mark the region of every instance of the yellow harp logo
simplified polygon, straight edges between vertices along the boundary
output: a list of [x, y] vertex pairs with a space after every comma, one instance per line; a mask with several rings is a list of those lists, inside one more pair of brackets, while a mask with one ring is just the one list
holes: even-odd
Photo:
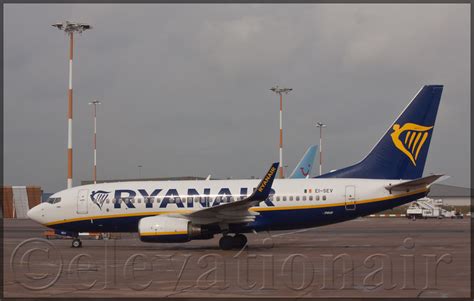
[[[428, 131], [433, 128], [433, 126], [429, 127], [416, 124], [412, 123], [406, 123], [401, 128], [399, 124], [394, 124], [392, 130], [391, 137], [394, 145], [410, 159], [414, 166], [416, 166], [416, 161], [421, 150], [428, 136]], [[404, 132], [405, 134], [404, 138], [401, 137]]]

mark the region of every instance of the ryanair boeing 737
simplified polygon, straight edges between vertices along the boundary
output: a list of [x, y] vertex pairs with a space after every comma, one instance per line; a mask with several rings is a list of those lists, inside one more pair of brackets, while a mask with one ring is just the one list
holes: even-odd
[[27, 213], [30, 218], [43, 225], [75, 237], [72, 247], [81, 247], [78, 232], [138, 232], [141, 241], [162, 243], [177, 242], [187, 242], [198, 239], [210, 239], [222, 233], [218, 246], [223, 249], [241, 248], [248, 242], [244, 233], [253, 232], [307, 228], [342, 222], [398, 206], [426, 196], [432, 183], [439, 179], [442, 175], [431, 175], [422, 177], [443, 87], [439, 85], [428, 85], [423, 87], [364, 159], [354, 165], [314, 178], [275, 179], [279, 163], [273, 164], [260, 182], [255, 180], [170, 181], [148, 182], [128, 182], [108, 183], [80, 186], [54, 193], [48, 201], [33, 208]]

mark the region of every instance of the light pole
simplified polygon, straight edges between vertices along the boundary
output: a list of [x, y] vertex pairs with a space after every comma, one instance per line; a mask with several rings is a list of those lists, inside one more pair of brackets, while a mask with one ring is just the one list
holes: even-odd
[[141, 171], [142, 165], [138, 165], [138, 174], [139, 180], [141, 177]]
[[317, 122], [316, 125], [320, 130], [320, 138], [319, 153], [320, 161], [319, 173], [321, 176], [322, 172], [322, 128], [327, 126], [327, 125], [320, 122]]
[[96, 137], [97, 131], [97, 119], [96, 115], [97, 105], [100, 104], [101, 104], [101, 102], [97, 100], [93, 100], [92, 102], [89, 102], [89, 105], [93, 105], [93, 114], [94, 126], [93, 145], [94, 160], [93, 173], [93, 178], [94, 184], [96, 184], [97, 172], [97, 154], [96, 149], [97, 151], [96, 145], [97, 147], [96, 141], [97, 141]]
[[68, 99], [68, 145], [67, 158], [68, 162], [67, 177], [67, 189], [72, 188], [73, 180], [72, 175], [73, 163], [72, 140], [72, 129], [73, 107], [72, 73], [73, 51], [73, 38], [74, 32], [82, 33], [83, 31], [88, 30], [92, 28], [90, 25], [82, 23], [74, 23], [66, 21], [62, 23], [58, 23], [51, 25], [63, 31], [69, 36], [69, 76]]
[[280, 137], [279, 154], [279, 158], [280, 164], [279, 162], [280, 170], [280, 178], [284, 178], [283, 167], [282, 151], [283, 145], [283, 140], [282, 119], [282, 111], [283, 105], [282, 94], [288, 94], [291, 90], [292, 92], [292, 88], [280, 88], [279, 86], [275, 86], [270, 89], [272, 91], [280, 95], [280, 113], [279, 117], [280, 123]]

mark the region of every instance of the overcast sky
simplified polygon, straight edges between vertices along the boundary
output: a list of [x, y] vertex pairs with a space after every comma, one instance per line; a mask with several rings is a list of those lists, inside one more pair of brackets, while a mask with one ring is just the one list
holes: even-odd
[[444, 91], [424, 173], [443, 172], [452, 177], [444, 183], [468, 187], [470, 177], [470, 8], [468, 4], [345, 5], [311, 4], [256, 5], [238, 4], [165, 5], [55, 4], [4, 4], [4, 180], [9, 185], [40, 185], [48, 193], [66, 188], [68, 37], [50, 25], [65, 20], [90, 23], [95, 28], [76, 38], [73, 77], [74, 99], [73, 141], [74, 155], [74, 185], [92, 177], [92, 108], [87, 103], [96, 98], [103, 103], [98, 109], [98, 179], [137, 178], [140, 164], [142, 177], [189, 176], [244, 178], [263, 175], [271, 163], [278, 160], [278, 97], [268, 89], [277, 84], [294, 89], [284, 100], [284, 164], [289, 166], [288, 174], [311, 143], [319, 143], [319, 132], [314, 125], [317, 120], [327, 123], [323, 144], [323, 171], [338, 169], [360, 160], [373, 146], [423, 84], [445, 84]]

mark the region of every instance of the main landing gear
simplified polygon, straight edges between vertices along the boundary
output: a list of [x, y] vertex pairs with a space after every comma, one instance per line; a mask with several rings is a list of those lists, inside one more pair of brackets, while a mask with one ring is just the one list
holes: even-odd
[[78, 238], [74, 238], [72, 242], [72, 247], [74, 248], [78, 248], [82, 247], [82, 243], [80, 239]]
[[241, 249], [247, 244], [247, 239], [245, 235], [241, 234], [236, 234], [235, 236], [223, 235], [221, 239], [219, 241], [219, 246], [222, 250]]

